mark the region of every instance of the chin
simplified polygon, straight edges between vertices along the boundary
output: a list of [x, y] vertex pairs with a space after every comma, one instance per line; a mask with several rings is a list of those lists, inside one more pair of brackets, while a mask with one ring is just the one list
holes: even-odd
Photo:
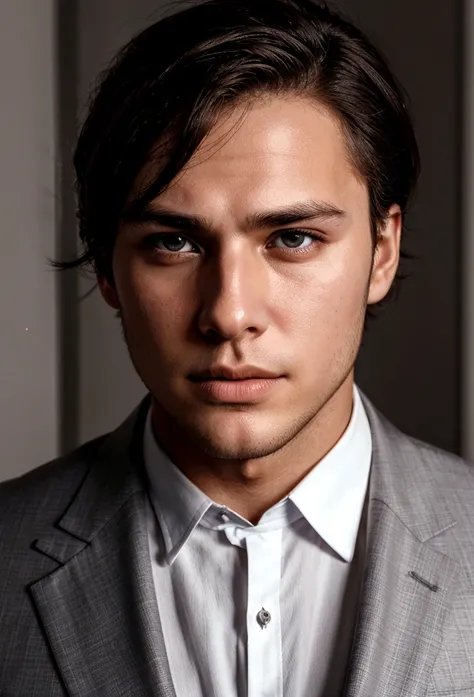
[[246, 419], [239, 418], [239, 414], [234, 414], [226, 419], [211, 419], [194, 425], [188, 424], [194, 441], [210, 457], [226, 460], [245, 460], [256, 459], [268, 456], [277, 451], [284, 445], [287, 440], [282, 434], [286, 429], [277, 429], [274, 420], [270, 423], [266, 420], [253, 417]]
[[267, 443], [259, 442], [240, 444], [208, 441], [203, 441], [201, 445], [202, 450], [209, 456], [216, 459], [225, 460], [242, 461], [253, 460], [269, 456], [279, 449]]

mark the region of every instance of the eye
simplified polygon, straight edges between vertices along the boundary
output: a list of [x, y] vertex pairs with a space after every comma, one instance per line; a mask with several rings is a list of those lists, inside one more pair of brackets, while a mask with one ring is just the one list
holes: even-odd
[[[194, 244], [184, 236], [177, 233], [161, 233], [151, 235], [144, 240], [144, 245], [156, 252], [163, 252], [173, 254], [193, 252], [198, 251]], [[187, 244], [190, 248], [186, 248]]]
[[[280, 233], [274, 238], [273, 245], [278, 248], [298, 251], [299, 250], [309, 250], [322, 241], [321, 236], [315, 233], [311, 233], [304, 230], [293, 229], [291, 230], [286, 230]], [[284, 244], [277, 244], [276, 240], [280, 239]]]
[[[144, 247], [150, 250], [155, 254], [171, 257], [177, 257], [182, 254], [199, 253], [200, 249], [190, 240], [186, 237], [178, 233], [170, 233], [154, 233], [143, 240]], [[295, 254], [302, 254], [311, 252], [316, 247], [323, 242], [322, 236], [318, 234], [304, 230], [294, 229], [287, 229], [274, 236], [269, 246], [270, 247], [286, 250]]]

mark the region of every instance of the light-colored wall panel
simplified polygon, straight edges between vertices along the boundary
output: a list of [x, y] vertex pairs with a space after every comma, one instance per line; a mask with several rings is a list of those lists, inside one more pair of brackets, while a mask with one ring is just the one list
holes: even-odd
[[0, 479], [6, 479], [22, 473], [57, 455], [58, 445], [58, 413], [56, 295], [56, 276], [49, 268], [46, 259], [55, 255], [55, 69], [54, 0], [1, 0], [0, 5], [0, 83], [2, 87], [0, 113], [0, 357]]

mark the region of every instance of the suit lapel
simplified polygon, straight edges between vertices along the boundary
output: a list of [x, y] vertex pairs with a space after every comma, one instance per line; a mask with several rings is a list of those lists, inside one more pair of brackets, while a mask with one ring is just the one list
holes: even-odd
[[145, 491], [139, 474], [139, 454], [133, 432], [140, 433], [146, 409], [144, 404], [119, 429], [106, 439], [77, 496], [51, 536], [36, 542], [37, 550], [55, 559], [60, 565], [57, 570], [31, 587], [31, 592], [58, 667], [70, 697], [118, 697], [123, 694], [129, 697], [175, 697], [159, 617], [149, 554], [146, 521]]
[[[422, 697], [426, 692], [436, 656], [441, 645], [443, 625], [450, 606], [459, 564], [416, 539], [394, 514], [383, 502], [375, 500], [372, 504], [370, 519], [366, 570], [354, 640], [351, 662], [349, 667], [346, 697]], [[437, 587], [437, 591], [431, 589], [412, 576], [413, 572], [422, 579]]]
[[373, 437], [373, 457], [371, 478], [366, 567], [344, 697], [421, 697], [426, 694], [437, 653], [441, 646], [444, 623], [450, 608], [460, 565], [436, 549], [429, 541], [455, 524], [438, 491], [423, 487], [425, 465], [412, 442], [397, 431], [377, 413], [368, 400], [364, 399]]

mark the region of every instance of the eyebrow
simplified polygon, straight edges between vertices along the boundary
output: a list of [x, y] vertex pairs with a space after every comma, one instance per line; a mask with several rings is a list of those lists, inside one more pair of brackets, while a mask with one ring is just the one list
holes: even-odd
[[[243, 222], [248, 229], [278, 227], [309, 220], [325, 220], [342, 219], [347, 217], [347, 213], [343, 210], [328, 202], [310, 201], [296, 203], [273, 211], [250, 214]], [[211, 221], [203, 217], [185, 214], [169, 210], [163, 207], [146, 207], [142, 212], [135, 213], [131, 210], [123, 215], [124, 222], [137, 223], [141, 224], [152, 223], [171, 227], [175, 229], [188, 231], [195, 230], [211, 230], [215, 227]]]

